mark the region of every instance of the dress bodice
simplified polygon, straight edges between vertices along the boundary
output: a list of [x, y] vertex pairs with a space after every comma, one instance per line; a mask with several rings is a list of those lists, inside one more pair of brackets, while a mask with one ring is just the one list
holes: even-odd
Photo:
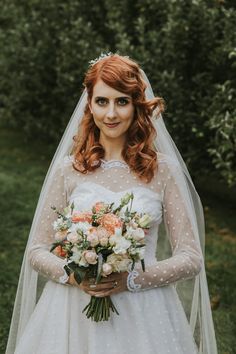
[[[51, 207], [53, 206], [62, 211], [72, 200], [80, 211], [91, 210], [92, 205], [98, 201], [113, 202], [118, 205], [122, 196], [127, 192], [133, 191], [134, 197], [132, 209], [140, 213], [149, 213], [153, 220], [146, 238], [145, 260], [146, 268], [145, 276], [141, 273], [138, 281], [144, 289], [166, 285], [175, 281], [192, 277], [200, 271], [202, 259], [200, 247], [195, 238], [192, 225], [188, 215], [188, 209], [178, 186], [178, 166], [166, 156], [158, 154], [158, 167], [151, 181], [141, 180], [129, 167], [125, 162], [116, 160], [102, 161], [93, 172], [83, 173], [76, 171], [70, 158], [66, 158], [61, 165], [55, 172], [50, 184], [40, 216], [40, 222], [29, 249], [28, 257], [33, 268], [50, 279], [64, 283], [68, 277], [64, 270], [65, 260], [58, 257], [50, 252], [51, 246], [55, 239], [55, 232], [52, 225], [56, 218], [56, 214]], [[159, 260], [157, 246], [158, 228], [163, 217], [165, 224], [172, 250], [172, 255], [169, 259]]]

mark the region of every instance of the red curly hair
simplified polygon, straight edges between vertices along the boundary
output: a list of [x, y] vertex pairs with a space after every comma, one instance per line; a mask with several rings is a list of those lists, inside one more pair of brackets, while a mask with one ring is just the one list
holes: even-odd
[[101, 163], [100, 159], [104, 158], [105, 154], [104, 147], [99, 143], [100, 130], [95, 124], [94, 120], [89, 108], [89, 103], [92, 99], [94, 86], [99, 79], [112, 88], [123, 93], [130, 95], [135, 109], [133, 121], [126, 133], [127, 139], [122, 151], [122, 156], [124, 160], [129, 166], [132, 171], [142, 180], [150, 182], [157, 168], [157, 157], [153, 142], [156, 136], [156, 131], [151, 121], [151, 117], [154, 109], [158, 108], [161, 113], [164, 109], [164, 103], [162, 98], [156, 97], [151, 100], [146, 100], [145, 94], [146, 84], [142, 77], [139, 65], [134, 61], [126, 57], [117, 54], [113, 54], [101, 59], [90, 67], [85, 76], [84, 85], [86, 87], [88, 95], [88, 102], [85, 108], [84, 115], [80, 124], [79, 131], [75, 137], [73, 151], [75, 159], [73, 165], [75, 169], [83, 173], [94, 170], [99, 167]]

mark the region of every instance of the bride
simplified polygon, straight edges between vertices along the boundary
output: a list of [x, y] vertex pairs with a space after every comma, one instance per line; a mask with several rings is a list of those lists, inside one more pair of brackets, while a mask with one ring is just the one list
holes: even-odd
[[[25, 253], [16, 297], [6, 354], [116, 354], [121, 353], [174, 354], [217, 354], [217, 350], [204, 265], [204, 223], [201, 204], [185, 165], [162, 120], [163, 100], [154, 96], [149, 82], [145, 74], [136, 62], [127, 57], [109, 53], [91, 62], [84, 81], [85, 88], [57, 150], [46, 177], [39, 200]], [[114, 273], [104, 278], [96, 285], [87, 280], [77, 283], [72, 272], [69, 276], [64, 269], [65, 261], [49, 251], [54, 239], [53, 224], [56, 215], [50, 207], [54, 204], [60, 211], [73, 201], [76, 210], [89, 210], [95, 202], [118, 203], [127, 190], [134, 193], [133, 210], [152, 215], [152, 224], [146, 236], [145, 261], [145, 273], [138, 264], [133, 271]], [[89, 301], [91, 295], [102, 297], [110, 295], [119, 315], [113, 313], [108, 321], [93, 322], [81, 312]], [[161, 229], [165, 230], [165, 242], [159, 243]], [[171, 255], [166, 251], [168, 244], [171, 248]]]

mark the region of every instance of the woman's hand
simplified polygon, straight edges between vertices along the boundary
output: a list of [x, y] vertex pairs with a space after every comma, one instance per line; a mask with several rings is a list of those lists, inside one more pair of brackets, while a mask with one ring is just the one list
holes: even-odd
[[119, 273], [118, 272], [110, 274], [106, 277], [102, 277], [99, 283], [95, 285], [95, 279], [93, 278], [89, 278], [91, 279], [86, 278], [79, 284], [75, 281], [73, 273], [70, 275], [68, 283], [72, 285], [76, 285], [77, 286], [91, 296], [102, 297], [108, 296], [117, 293], [122, 292], [127, 290], [127, 280], [128, 272], [123, 272]]

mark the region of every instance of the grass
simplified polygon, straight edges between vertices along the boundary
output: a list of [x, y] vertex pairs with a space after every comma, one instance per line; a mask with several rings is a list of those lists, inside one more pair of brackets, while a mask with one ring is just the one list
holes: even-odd
[[[53, 147], [44, 146], [43, 143], [36, 142], [28, 144], [21, 132], [14, 132], [2, 129], [0, 133], [0, 148], [1, 152], [0, 171], [0, 180], [1, 186], [0, 190], [1, 240], [0, 262], [1, 266], [0, 279], [0, 317], [1, 321], [0, 334], [0, 353], [4, 354], [6, 344], [20, 267], [29, 230], [37, 200], [45, 174], [52, 156]], [[236, 347], [236, 339], [234, 335], [236, 331], [235, 276], [234, 272], [236, 263], [236, 226], [235, 211], [230, 203], [226, 200], [218, 199], [214, 195], [204, 192], [201, 196], [205, 207], [206, 225], [206, 265], [209, 288], [213, 310], [213, 317], [215, 325], [219, 354], [233, 354]]]

